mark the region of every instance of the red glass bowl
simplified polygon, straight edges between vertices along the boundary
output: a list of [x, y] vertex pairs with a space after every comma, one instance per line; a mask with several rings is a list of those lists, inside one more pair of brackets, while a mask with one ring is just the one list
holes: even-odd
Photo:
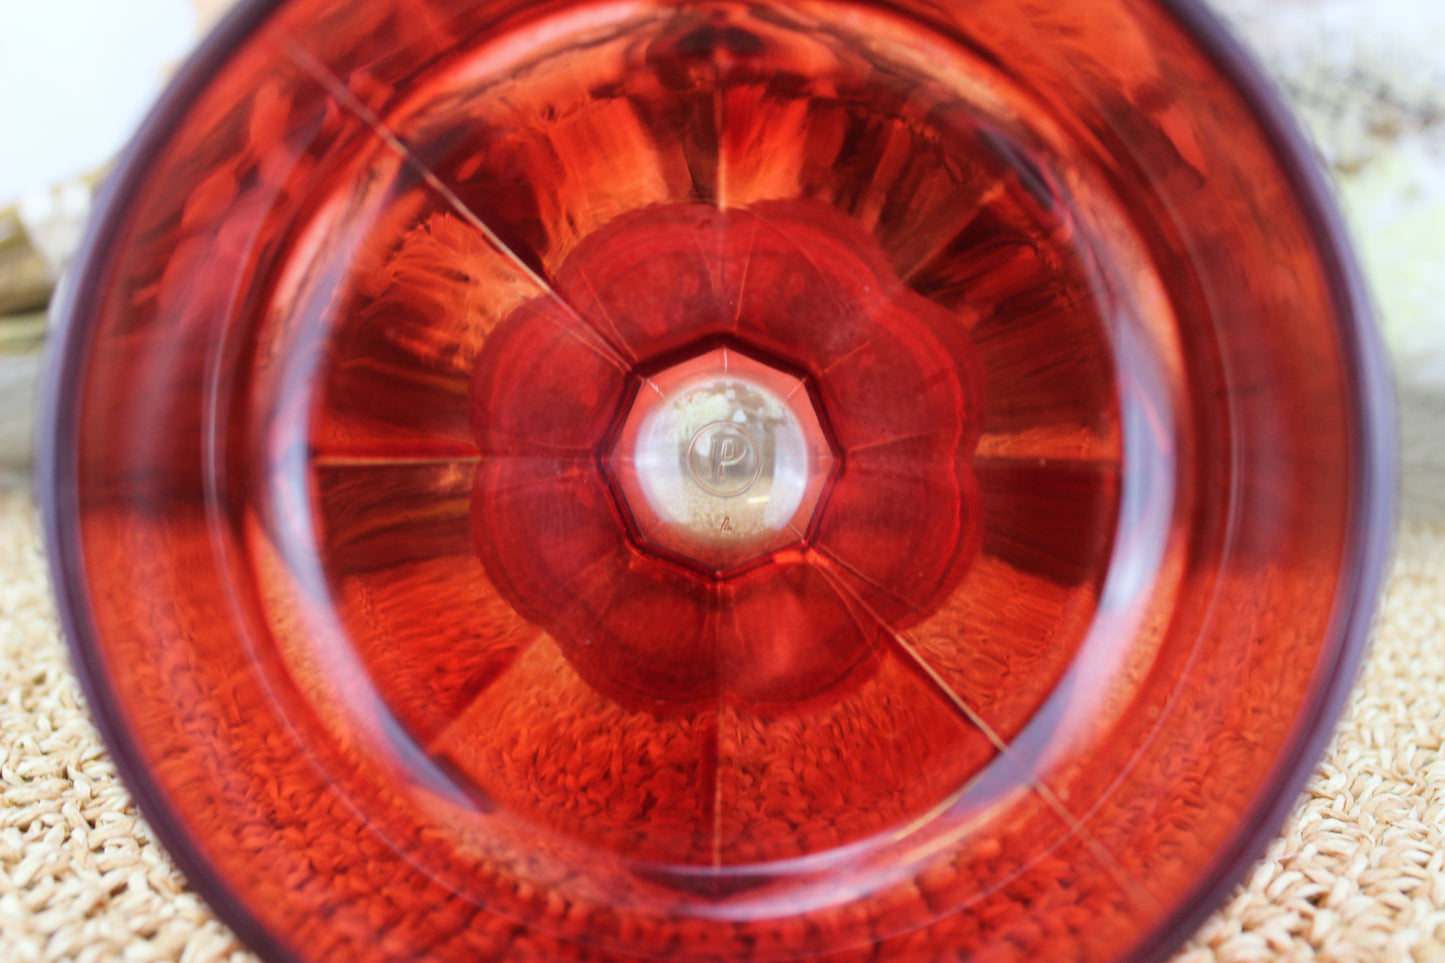
[[1362, 652], [1392, 523], [1390, 392], [1360, 281], [1310, 153], [1265, 84], [1208, 14], [1184, 0], [695, 3], [478, 0], [253, 0], [231, 16], [184, 70], [117, 168], [66, 294], [42, 429], [41, 485], [60, 608], [95, 715], [139, 804], [196, 889], [269, 960], [1092, 960], [1161, 958], [1195, 926], [1273, 834], [1328, 735]]

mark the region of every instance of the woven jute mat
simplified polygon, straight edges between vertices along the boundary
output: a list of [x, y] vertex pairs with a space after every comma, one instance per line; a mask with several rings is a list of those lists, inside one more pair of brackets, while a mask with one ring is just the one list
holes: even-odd
[[[1269, 960], [1445, 960], [1445, 637], [1445, 521], [1406, 518], [1372, 650], [1336, 737], [1285, 827], [1248, 879], [1183, 950], [1175, 963]], [[21, 489], [0, 490], [0, 959], [11, 961], [251, 961], [251, 957], [187, 887], [140, 818], [87, 715], [57, 627], [30, 497]]]

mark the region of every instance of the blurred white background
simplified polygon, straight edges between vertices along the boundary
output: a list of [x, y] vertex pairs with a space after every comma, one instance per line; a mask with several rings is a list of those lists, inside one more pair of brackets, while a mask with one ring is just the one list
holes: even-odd
[[91, 171], [103, 164], [123, 144], [160, 91], [170, 68], [183, 58], [192, 45], [196, 31], [196, 15], [189, 0], [0, 0], [0, 208], [27, 193]]
[[[1402, 396], [1406, 513], [1445, 518], [1445, 158], [1445, 0], [1211, 0], [1277, 79], [1330, 169], [1380, 308], [1382, 327], [1395, 357]], [[46, 188], [97, 170], [121, 148], [194, 40], [232, 0], [0, 0], [0, 209], [23, 198], [44, 200]]]

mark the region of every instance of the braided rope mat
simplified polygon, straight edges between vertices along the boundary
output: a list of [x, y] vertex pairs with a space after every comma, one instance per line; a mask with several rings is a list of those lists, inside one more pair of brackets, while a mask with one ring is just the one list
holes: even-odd
[[[1405, 522], [1372, 652], [1340, 730], [1285, 828], [1249, 878], [1182, 951], [1175, 963], [1280, 959], [1359, 960], [1445, 960], [1445, 678], [1445, 522], [1421, 520]], [[253, 960], [189, 890], [139, 817], [88, 717], [58, 633], [29, 495], [16, 488], [0, 492], [0, 956], [13, 961], [248, 961]]]

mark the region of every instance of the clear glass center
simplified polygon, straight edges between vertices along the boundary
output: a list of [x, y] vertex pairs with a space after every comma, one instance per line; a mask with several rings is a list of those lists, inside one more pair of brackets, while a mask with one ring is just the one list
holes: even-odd
[[648, 506], [668, 525], [684, 528], [694, 538], [722, 541], [750, 539], [784, 530], [794, 519], [809, 487], [810, 447], [805, 432], [787, 401], [757, 383], [719, 370], [692, 379], [666, 393], [641, 423], [631, 457]]

